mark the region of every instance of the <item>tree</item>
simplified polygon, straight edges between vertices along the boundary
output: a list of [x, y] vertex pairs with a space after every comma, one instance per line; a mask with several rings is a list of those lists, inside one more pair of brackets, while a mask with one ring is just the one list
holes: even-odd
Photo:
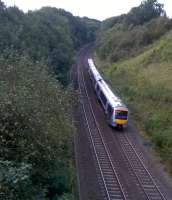
[[0, 10], [5, 10], [6, 7], [4, 3], [0, 0]]
[[157, 2], [157, 0], [146, 0], [142, 2], [140, 6], [132, 8], [130, 12], [128, 13], [126, 18], [125, 20], [126, 24], [131, 25], [129, 24], [137, 25], [141, 25], [149, 21], [154, 18], [156, 18], [160, 16], [165, 16], [166, 14], [165, 10], [163, 9], [164, 7], [164, 5]]

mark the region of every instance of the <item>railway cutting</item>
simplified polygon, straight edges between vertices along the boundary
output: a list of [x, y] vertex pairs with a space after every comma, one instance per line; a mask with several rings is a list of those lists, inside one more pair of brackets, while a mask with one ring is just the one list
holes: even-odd
[[[137, 152], [137, 150], [125, 133], [125, 130], [117, 130], [109, 126], [107, 119], [107, 117], [102, 104], [95, 90], [95, 85], [96, 80], [90, 80], [89, 66], [90, 67], [88, 59], [90, 56], [88, 49], [91, 47], [87, 46], [81, 50], [78, 57], [77, 70], [77, 76], [78, 88], [80, 96], [80, 111], [82, 114], [83, 123], [86, 129], [86, 136], [88, 139], [88, 149], [90, 149], [88, 156], [88, 162], [90, 161], [94, 162], [92, 170], [96, 172], [94, 182], [98, 185], [97, 189], [97, 195], [95, 192], [91, 199], [114, 200], [145, 200], [165, 200], [169, 199], [168, 196], [161, 187], [157, 184], [157, 180], [153, 176]], [[80, 199], [86, 199], [81, 194]]]

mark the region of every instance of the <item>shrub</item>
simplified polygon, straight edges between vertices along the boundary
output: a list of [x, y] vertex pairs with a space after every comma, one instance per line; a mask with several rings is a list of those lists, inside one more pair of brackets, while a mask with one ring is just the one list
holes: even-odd
[[[70, 118], [70, 114], [69, 110], [72, 103], [71, 92], [65, 88], [65, 91], [53, 77], [49, 74], [46, 65], [39, 63], [34, 63], [27, 57], [21, 57], [16, 53], [14, 54], [9, 52], [5, 56], [0, 58], [0, 128], [0, 143], [1, 147], [0, 152], [0, 157], [1, 161], [6, 163], [10, 162], [10, 166], [6, 165], [3, 165], [4, 174], [8, 174], [4, 177], [4, 184], [1, 182], [2, 187], [5, 187], [4, 194], [12, 200], [11, 196], [15, 195], [16, 190], [10, 190], [10, 187], [20, 189], [20, 196], [16, 199], [37, 199], [34, 193], [30, 196], [26, 193], [30, 194], [30, 188], [38, 189], [36, 194], [46, 197], [54, 187], [56, 194], [61, 195], [64, 193], [70, 192], [71, 168], [71, 139], [71, 127], [69, 122]], [[8, 175], [12, 173], [21, 180], [12, 182], [8, 180]], [[25, 177], [23, 186], [25, 189], [20, 188], [21, 182], [22, 184], [22, 176]], [[10, 172], [9, 167], [11, 167], [14, 172]], [[18, 170], [22, 168], [23, 172]]]

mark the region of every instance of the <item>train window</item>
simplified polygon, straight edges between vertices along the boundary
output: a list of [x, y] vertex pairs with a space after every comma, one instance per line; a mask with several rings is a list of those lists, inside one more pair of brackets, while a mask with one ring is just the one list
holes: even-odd
[[98, 84], [97, 83], [96, 90], [99, 91], [100, 89], [100, 88]]
[[109, 115], [111, 116], [113, 112], [113, 109], [111, 105], [109, 103], [108, 106], [107, 110]]
[[105, 103], [106, 105], [107, 100], [105, 96], [101, 90], [100, 94], [100, 98], [105, 106]]
[[94, 80], [94, 76], [95, 75], [91, 74], [91, 79]]
[[115, 113], [115, 118], [118, 119], [122, 119], [127, 120], [128, 114], [128, 112], [126, 111], [116, 110]]
[[90, 76], [91, 80], [95, 79], [94, 78], [93, 74], [92, 73], [91, 71]]

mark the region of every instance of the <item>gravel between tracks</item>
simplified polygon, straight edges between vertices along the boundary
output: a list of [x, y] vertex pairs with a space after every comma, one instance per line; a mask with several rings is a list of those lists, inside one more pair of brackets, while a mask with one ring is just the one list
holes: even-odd
[[[95, 165], [95, 160], [92, 154], [92, 150], [87, 134], [86, 126], [82, 115], [81, 108], [78, 106], [75, 113], [75, 124], [77, 128], [77, 132], [75, 138], [77, 166], [78, 169], [80, 190], [80, 200], [99, 200], [103, 199], [101, 195], [101, 189], [98, 183], [98, 177]], [[103, 131], [104, 137], [115, 162], [118, 163], [120, 171], [119, 174], [130, 198], [134, 200], [139, 200], [144, 199], [143, 193], [138, 187], [133, 187], [136, 183], [134, 178], [126, 178], [129, 176], [133, 176], [132, 172], [128, 169], [128, 165], [123, 156], [121, 152], [122, 152], [116, 141], [118, 136], [119, 132], [110, 128], [107, 124], [103, 110], [99, 104], [93, 91], [92, 86], [88, 78], [88, 76], [86, 73], [85, 77], [87, 81], [87, 85], [89, 93], [94, 109], [96, 115], [101, 128]], [[165, 195], [168, 200], [172, 199], [172, 181], [170, 177], [164, 172], [163, 167], [160, 163], [151, 153], [151, 149], [147, 144], [149, 143], [145, 139], [138, 134], [138, 131], [133, 124], [134, 123], [129, 123], [129, 127], [121, 134], [127, 134], [127, 135], [135, 148], [137, 152], [142, 159], [148, 170], [149, 170], [156, 181], [157, 185], [161, 188], [161, 190]], [[85, 68], [87, 64], [87, 59], [90, 52], [90, 47], [86, 47], [80, 51], [80, 53], [77, 59], [78, 64]]]

